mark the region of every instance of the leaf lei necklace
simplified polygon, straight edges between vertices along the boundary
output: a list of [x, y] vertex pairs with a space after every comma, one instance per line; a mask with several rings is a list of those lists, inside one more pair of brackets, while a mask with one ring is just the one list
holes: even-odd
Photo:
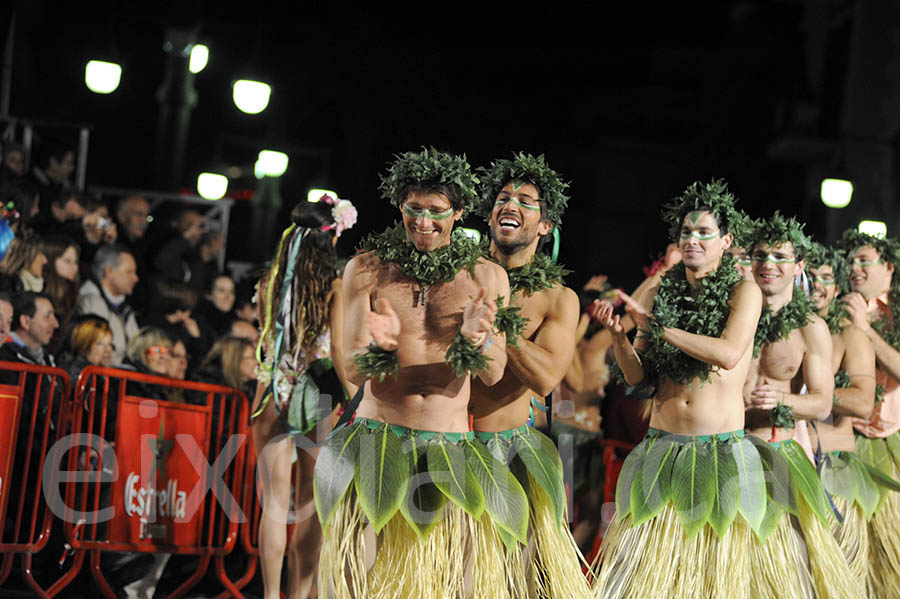
[[717, 368], [690, 356], [663, 339], [664, 328], [676, 328], [704, 336], [717, 337], [721, 335], [730, 314], [728, 303], [735, 285], [742, 280], [733, 263], [733, 258], [726, 253], [722, 258], [719, 267], [700, 280], [696, 288], [692, 287], [686, 277], [684, 264], [680, 263], [672, 268], [661, 279], [652, 307], [653, 318], [649, 322], [648, 346], [642, 357], [650, 370], [656, 377], [665, 377], [680, 385], [688, 385], [698, 377], [702, 383], [709, 381], [711, 375]]
[[754, 339], [753, 357], [757, 358], [763, 345], [770, 344], [787, 338], [791, 331], [806, 325], [810, 315], [814, 313], [814, 306], [802, 290], [794, 289], [791, 301], [774, 314], [764, 307], [758, 323]]
[[419, 291], [415, 293], [415, 305], [425, 306], [425, 291], [435, 283], [452, 281], [461, 270], [466, 269], [474, 278], [474, 268], [483, 254], [477, 242], [469, 238], [460, 230], [452, 231], [450, 245], [426, 252], [419, 251], [407, 238], [403, 224], [398, 222], [381, 233], [368, 235], [361, 244], [360, 251], [364, 252], [373, 251], [380, 259], [398, 265], [405, 276], [415, 279], [419, 287]]
[[839, 334], [844, 329], [849, 317], [844, 303], [839, 301], [833, 301], [826, 316], [824, 318], [831, 334], [834, 335]]
[[891, 318], [882, 318], [871, 323], [870, 326], [891, 346], [895, 349], [900, 349], [900, 326], [896, 326], [900, 321], [900, 283], [890, 285], [888, 300], [891, 313]]
[[485, 256], [492, 261], [504, 267], [508, 275], [511, 293], [515, 293], [519, 291], [524, 291], [530, 295], [536, 292], [562, 284], [564, 278], [570, 271], [561, 265], [554, 262], [549, 255], [541, 253], [535, 253], [529, 262], [520, 267], [510, 268], [490, 254], [490, 240], [486, 238], [481, 248]]

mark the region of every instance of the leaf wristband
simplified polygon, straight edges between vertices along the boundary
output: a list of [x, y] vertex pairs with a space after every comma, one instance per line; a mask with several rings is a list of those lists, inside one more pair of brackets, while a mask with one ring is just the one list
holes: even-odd
[[399, 369], [399, 364], [397, 356], [397, 350], [387, 350], [377, 346], [374, 342], [369, 345], [365, 351], [355, 356], [354, 361], [358, 372], [370, 379], [377, 379], [381, 383], [389, 374], [396, 380]]
[[452, 369], [456, 377], [461, 377], [469, 373], [476, 374], [481, 371], [486, 370], [488, 366], [487, 362], [491, 359], [482, 353], [484, 348], [477, 346], [467, 339], [461, 332], [457, 332], [446, 352], [445, 357], [445, 361]]

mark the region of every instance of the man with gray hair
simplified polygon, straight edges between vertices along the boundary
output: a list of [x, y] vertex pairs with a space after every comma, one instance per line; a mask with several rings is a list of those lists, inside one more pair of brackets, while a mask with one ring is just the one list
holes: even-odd
[[112, 360], [113, 365], [120, 364], [125, 354], [125, 348], [128, 342], [139, 330], [134, 310], [127, 300], [138, 280], [136, 262], [129, 250], [120, 245], [105, 245], [98, 250], [93, 260], [91, 279], [84, 283], [80, 290], [77, 308], [78, 314], [93, 314], [106, 319], [112, 328], [114, 345]]

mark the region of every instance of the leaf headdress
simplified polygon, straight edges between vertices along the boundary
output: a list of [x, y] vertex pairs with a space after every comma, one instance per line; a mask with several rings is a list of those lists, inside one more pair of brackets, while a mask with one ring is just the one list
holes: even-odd
[[790, 242], [794, 250], [795, 255], [798, 261], [807, 255], [811, 247], [812, 241], [803, 231], [803, 224], [798, 222], [792, 217], [786, 217], [777, 211], [768, 219], [754, 220], [751, 241], [752, 245], [748, 246], [748, 250], [758, 243], [764, 243], [772, 246]]
[[558, 173], [548, 166], [543, 155], [535, 156], [521, 152], [513, 155], [513, 159], [500, 159], [492, 162], [490, 166], [478, 169], [481, 176], [480, 194], [475, 208], [479, 215], [488, 220], [498, 194], [506, 184], [512, 181], [519, 181], [532, 184], [537, 188], [545, 207], [543, 216], [555, 225], [559, 226], [569, 198], [566, 191], [570, 184], [561, 179]]
[[476, 197], [478, 180], [467, 161], [465, 155], [455, 155], [430, 148], [423, 148], [421, 152], [408, 152], [397, 155], [395, 160], [381, 178], [380, 190], [383, 198], [389, 199], [394, 206], [401, 207], [406, 200], [407, 191], [411, 186], [450, 185], [457, 187], [463, 200], [463, 216], [470, 209]]
[[817, 269], [824, 265], [830, 265], [833, 270], [835, 280], [842, 294], [849, 292], [849, 279], [850, 269], [847, 254], [844, 250], [812, 241], [806, 257], [808, 268]]
[[686, 214], [702, 209], [709, 210], [716, 215], [724, 229], [733, 234], [736, 239], [741, 238], [745, 232], [749, 219], [746, 214], [735, 207], [737, 200], [728, 190], [726, 181], [720, 179], [716, 179], [704, 185], [697, 181], [687, 187], [681, 195], [664, 205], [661, 214], [663, 221], [669, 224], [669, 234], [672, 241], [678, 242], [683, 221]]

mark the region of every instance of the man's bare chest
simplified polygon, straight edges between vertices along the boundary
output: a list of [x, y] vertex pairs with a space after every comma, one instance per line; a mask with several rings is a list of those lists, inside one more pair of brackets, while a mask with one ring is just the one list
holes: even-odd
[[794, 329], [786, 339], [765, 345], [761, 348], [758, 363], [758, 371], [760, 375], [783, 381], [788, 381], [794, 379], [800, 371], [806, 352], [806, 347], [801, 331]]
[[513, 295], [513, 305], [520, 308], [519, 314], [527, 320], [525, 328], [523, 332], [523, 337], [527, 339], [532, 339], [545, 320], [552, 303], [552, 299], [549, 291], [539, 291], [529, 295], [523, 292], [518, 293]]
[[372, 302], [382, 298], [387, 299], [401, 322], [403, 331], [430, 337], [434, 334], [442, 336], [457, 329], [461, 324], [463, 311], [467, 303], [477, 295], [478, 287], [467, 273], [460, 273], [453, 281], [429, 285], [420, 285], [417, 281], [407, 278], [389, 281], [377, 286], [372, 294]]

